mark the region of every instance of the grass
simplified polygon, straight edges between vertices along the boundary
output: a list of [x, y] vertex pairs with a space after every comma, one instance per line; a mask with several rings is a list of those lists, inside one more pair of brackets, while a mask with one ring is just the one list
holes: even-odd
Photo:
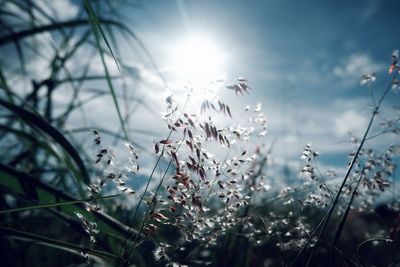
[[[266, 117], [260, 106], [245, 108], [242, 115], [235, 114], [223, 97], [228, 92], [244, 99], [252, 92], [245, 78], [229, 81], [218, 81], [220, 88], [214, 96], [203, 100], [195, 115], [187, 110], [193, 91], [189, 93], [183, 105], [171, 95], [165, 99], [166, 111], [162, 118], [166, 126], [164, 139], [155, 140], [154, 147], [148, 147], [131, 137], [139, 135], [157, 135], [147, 129], [134, 128], [130, 106], [140, 106], [153, 113], [160, 112], [143, 100], [136, 91], [125, 88], [129, 68], [120, 52], [120, 41], [123, 37], [129, 46], [140, 47], [135, 53], [144, 53], [155, 73], [159, 73], [155, 61], [139, 38], [125, 23], [114, 1], [82, 1], [76, 14], [70, 18], [58, 19], [53, 13], [30, 0], [5, 2], [1, 9], [0, 50], [10, 53], [0, 61], [0, 179], [0, 230], [3, 266], [89, 265], [130, 266], [261, 266], [267, 262], [280, 266], [362, 266], [395, 264], [400, 260], [395, 252], [399, 247], [400, 222], [398, 216], [399, 204], [397, 200], [391, 202], [387, 195], [398, 196], [398, 189], [392, 182], [400, 148], [399, 143], [377, 149], [369, 147], [369, 142], [390, 133], [399, 134], [398, 118], [391, 119], [380, 132], [371, 134], [371, 130], [377, 123], [378, 113], [398, 82], [398, 52], [394, 50], [385, 87], [373, 93], [382, 95], [377, 100], [371, 95], [373, 110], [363, 136], [353, 144], [355, 148], [343, 177], [332, 175], [328, 177], [318, 164], [318, 153], [308, 144], [303, 152], [304, 167], [301, 171], [305, 184], [282, 188], [269, 184], [279, 176], [272, 163], [275, 145], [267, 133]], [[118, 124], [117, 129], [100, 128], [88, 122], [85, 107], [100, 98], [108, 98]], [[365, 74], [361, 83], [370, 88], [379, 82], [374, 75]], [[44, 61], [46, 70], [39, 74], [28, 70], [35, 62]], [[93, 59], [97, 55], [102, 73], [92, 73]], [[222, 117], [233, 122], [229, 127], [220, 125], [217, 119]], [[139, 165], [149, 161], [155, 162], [149, 170], [142, 170]], [[126, 144], [124, 149], [113, 149], [112, 140]], [[69, 98], [62, 104], [56, 101], [69, 91]], [[78, 117], [80, 121], [77, 127], [70, 123]], [[92, 138], [79, 138], [79, 132]], [[118, 74], [110, 72], [116, 65]], [[387, 200], [378, 204], [379, 196]], [[167, 88], [165, 78], [159, 78]]]

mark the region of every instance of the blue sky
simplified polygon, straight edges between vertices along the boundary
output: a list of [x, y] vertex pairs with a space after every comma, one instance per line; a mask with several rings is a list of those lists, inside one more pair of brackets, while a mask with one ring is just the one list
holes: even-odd
[[[276, 139], [273, 153], [278, 163], [293, 163], [295, 169], [302, 163], [298, 160], [305, 145], [309, 143], [320, 152], [322, 164], [326, 167], [343, 167], [352, 148], [349, 144], [342, 142], [349, 139], [348, 130], [360, 137], [365, 127], [372, 108], [367, 86], [360, 86], [361, 75], [377, 72], [377, 80], [371, 87], [377, 95], [384, 82], [393, 49], [400, 48], [400, 37], [398, 33], [400, 1], [364, 1], [291, 1], [287, 0], [247, 1], [220, 0], [216, 1], [162, 0], [141, 1], [138, 8], [127, 8], [121, 12], [126, 22], [143, 42], [156, 62], [170, 89], [179, 96], [180, 85], [170, 67], [174, 60], [171, 50], [188, 35], [201, 33], [216, 44], [226, 57], [223, 66], [223, 71], [230, 81], [239, 76], [247, 78], [253, 90], [249, 96], [237, 98], [231, 91], [224, 92], [224, 98], [230, 103], [236, 120], [245, 106], [261, 103], [268, 122], [268, 133], [262, 141], [269, 145]], [[137, 46], [132, 50], [121, 37], [121, 51], [124, 59], [129, 59], [138, 76], [133, 76], [128, 86], [136, 97], [141, 98], [153, 111], [140, 107], [134, 116], [132, 128], [153, 130], [158, 133], [154, 136], [137, 134], [132, 137], [150, 148], [154, 141], [164, 138], [167, 130], [158, 114], [164, 110], [165, 87], [148, 61]], [[110, 103], [110, 99], [100, 99], [86, 105], [84, 119], [80, 113], [70, 119], [70, 128], [86, 125], [114, 130], [119, 127], [115, 109]], [[62, 21], [78, 14], [81, 1], [59, 0], [53, 2], [53, 9]], [[35, 78], [46, 77], [47, 62], [36, 59], [30, 68]], [[398, 102], [398, 96], [391, 94], [379, 119], [392, 116], [390, 107]], [[371, 145], [381, 146], [397, 140], [389, 135]], [[103, 70], [98, 59], [92, 66], [93, 72], [102, 74]], [[42, 34], [43, 48], [52, 44], [51, 37]], [[111, 71], [118, 75], [113, 59], [107, 58]], [[82, 67], [79, 61], [70, 63], [70, 70]], [[92, 56], [86, 51], [80, 51], [79, 60]], [[69, 97], [64, 91], [59, 97], [61, 103]], [[29, 78], [25, 84], [30, 85]]]
[[[252, 103], [262, 102], [269, 121], [269, 138], [277, 137], [276, 154], [286, 160], [297, 159], [303, 145], [310, 142], [322, 155], [322, 160], [328, 165], [343, 165], [347, 159], [345, 154], [351, 150], [348, 144], [340, 144], [348, 138], [348, 130], [360, 135], [365, 127], [370, 111], [370, 101], [367, 88], [360, 86], [359, 80], [363, 74], [376, 72], [378, 78], [373, 90], [379, 90], [383, 82], [391, 57], [392, 50], [399, 47], [400, 37], [396, 32], [400, 19], [398, 15], [400, 1], [290, 1], [286, 0], [256, 1], [151, 1], [143, 1], [142, 8], [133, 11], [129, 10], [129, 16], [132, 20], [132, 27], [147, 46], [162, 71], [169, 64], [168, 49], [178, 39], [187, 33], [200, 32], [207, 35], [229, 55], [225, 66], [228, 77], [245, 76], [253, 89], [252, 95], [243, 100]], [[390, 106], [397, 102], [395, 98], [390, 98], [386, 103]], [[164, 75], [168, 78], [169, 73], [165, 70]], [[390, 115], [390, 109], [385, 114]]]

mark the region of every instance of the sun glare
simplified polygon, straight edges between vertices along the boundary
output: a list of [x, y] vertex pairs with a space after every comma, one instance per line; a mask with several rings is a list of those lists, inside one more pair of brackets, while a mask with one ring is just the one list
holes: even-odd
[[215, 44], [212, 40], [204, 36], [198, 35], [193, 35], [177, 43], [172, 52], [172, 63], [175, 74], [180, 79], [185, 80], [196, 86], [203, 86], [207, 83], [216, 79], [224, 73], [223, 66], [224, 56], [222, 52]]

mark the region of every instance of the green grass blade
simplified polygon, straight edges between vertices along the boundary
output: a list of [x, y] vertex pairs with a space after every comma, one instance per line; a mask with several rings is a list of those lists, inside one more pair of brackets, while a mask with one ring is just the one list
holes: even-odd
[[120, 67], [108, 41], [101, 27], [101, 23], [96, 14], [89, 1], [87, 0], [83, 0], [84, 5], [86, 10], [89, 17], [91, 27], [94, 34], [96, 43], [105, 73], [107, 82], [118, 116], [125, 138], [128, 139], [128, 136], [123, 118], [118, 102], [109, 71], [107, 65], [105, 61], [104, 53], [100, 43], [100, 36], [104, 40], [114, 60], [119, 71], [120, 71]]
[[[16, 192], [18, 188], [21, 192], [21, 184], [28, 183], [35, 188], [38, 196], [38, 202], [43, 202], [48, 203], [50, 198], [57, 203], [68, 202], [75, 202], [70, 205], [72, 208], [67, 205], [58, 205], [62, 208], [61, 211], [69, 215], [74, 216], [74, 211], [78, 211], [87, 216], [88, 212], [86, 211], [84, 203], [80, 200], [78, 200], [62, 191], [42, 182], [38, 179], [16, 170], [4, 164], [0, 163], [0, 185], [7, 187]], [[96, 212], [91, 213], [97, 221], [99, 227], [102, 231], [109, 232], [122, 237], [129, 234], [129, 232], [137, 233], [136, 229], [128, 231], [128, 227], [105, 213]], [[11, 188], [10, 185], [14, 185]]]
[[27, 123], [33, 125], [44, 132], [55, 140], [69, 155], [74, 161], [80, 171], [82, 179], [86, 184], [90, 183], [89, 175], [83, 161], [76, 150], [72, 145], [58, 130], [53, 127], [38, 115], [24, 109], [6, 101], [0, 99], [0, 106], [2, 106], [19, 116], [23, 120]]
[[7, 134], [12, 134], [20, 139], [23, 139], [35, 144], [36, 145], [41, 148], [45, 151], [50, 155], [54, 156], [57, 160], [61, 161], [60, 157], [52, 147], [46, 142], [41, 141], [41, 140], [33, 135], [17, 129], [9, 127], [5, 125], [0, 125], [0, 132], [5, 132], [5, 136]]
[[114, 194], [116, 195], [102, 196], [103, 197], [89, 198], [83, 199], [70, 201], [54, 202], [55, 203], [41, 204], [24, 207], [8, 209], [4, 210], [0, 210], [0, 215], [3, 214], [16, 212], [20, 212], [30, 210], [36, 209], [51, 208], [57, 207], [65, 205], [70, 205], [98, 200], [112, 198], [120, 196], [122, 196], [125, 194]]
[[[87, 19], [75, 19], [73, 20], [67, 21], [48, 24], [40, 26], [33, 27], [28, 29], [15, 32], [11, 34], [0, 36], [0, 47], [14, 41], [22, 39], [46, 32], [49, 32], [66, 28], [73, 28], [86, 26], [90, 25], [90, 21]], [[121, 23], [117, 22], [118, 21], [103, 19], [99, 19], [99, 22], [116, 26], [121, 28]]]
[[0, 233], [2, 236], [21, 240], [38, 243], [46, 246], [61, 249], [69, 252], [73, 251], [79, 254], [82, 252], [90, 255], [109, 259], [113, 259], [115, 260], [119, 258], [115, 255], [110, 253], [89, 248], [80, 246], [63, 241], [61, 241], [58, 239], [54, 239], [40, 235], [5, 227], [0, 226]]
[[95, 11], [91, 5], [89, 0], [83, 0], [85, 8], [89, 16], [89, 20], [93, 30], [94, 28], [97, 36], [98, 33], [99, 34], [100, 34], [105, 43], [113, 58], [119, 70], [120, 70], [120, 68], [117, 60], [115, 56], [108, 40], [101, 26], [101, 22], [98, 18]]

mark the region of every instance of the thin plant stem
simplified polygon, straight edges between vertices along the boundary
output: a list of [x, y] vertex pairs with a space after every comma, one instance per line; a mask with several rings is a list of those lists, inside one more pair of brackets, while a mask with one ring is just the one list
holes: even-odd
[[333, 196], [331, 191], [328, 187], [326, 183], [325, 179], [319, 168], [316, 160], [314, 158], [314, 162], [317, 170], [320, 175], [321, 181], [322, 179], [323, 184], [328, 192], [330, 196], [331, 202], [333, 202]]
[[87, 202], [104, 199], [107, 199], [125, 195], [126, 194], [114, 194], [116, 195], [111, 195], [98, 197], [88, 198], [71, 201], [59, 202], [50, 203], [34, 205], [26, 207], [14, 208], [10, 209], [0, 210], [0, 215], [2, 214], [18, 212], [26, 211], [35, 209], [50, 208], [67, 205], [69, 205]]
[[339, 198], [346, 183], [357, 160], [361, 150], [364, 144], [367, 139], [368, 135], [375, 118], [379, 111], [382, 102], [389, 91], [398, 74], [397, 72], [393, 77], [391, 82], [388, 85], [386, 89], [377, 103], [373, 111], [366, 129], [359, 145], [351, 161], [343, 180], [332, 205], [328, 211], [325, 219], [323, 219], [323, 223], [322, 228], [317, 240], [316, 244], [312, 250], [307, 263], [307, 267], [311, 262], [313, 257], [318, 247], [319, 241], [324, 233], [326, 229], [328, 223], [334, 210], [338, 203]]
[[[356, 185], [355, 188], [352, 193], [350, 200], [347, 205], [346, 209], [339, 223], [336, 228], [332, 243], [332, 245], [334, 248], [339, 240], [341, 234], [344, 227], [345, 222], [349, 212], [354, 199], [357, 191], [360, 184], [363, 179], [363, 175], [365, 171], [365, 167], [360, 174]], [[332, 254], [332, 261], [334, 264], [335, 258], [335, 252], [333, 249]]]
[[[156, 162], [153, 168], [149, 178], [146, 184], [145, 189], [137, 205], [132, 219], [130, 224], [129, 225], [129, 229], [128, 231], [133, 227], [134, 221], [136, 217], [141, 203], [142, 203], [145, 196], [149, 187], [151, 181], [154, 175], [154, 173], [165, 151], [165, 145], [164, 145], [160, 154], [158, 157]], [[120, 249], [119, 256], [120, 258], [122, 255], [122, 251], [127, 244], [127, 241], [132, 239], [133, 237], [133, 233], [128, 237], [130, 238], [125, 238], [125, 240], [123, 244]], [[181, 113], [182, 115], [187, 105], [190, 98], [190, 94], [187, 98], [185, 103], [182, 109]], [[166, 139], [169, 140], [169, 139], [172, 134], [173, 130], [171, 129]], [[141, 233], [143, 226], [144, 223], [142, 222], [139, 232], [140, 233]], [[168, 171], [171, 161], [170, 162], [166, 171]], [[134, 246], [135, 242], [134, 244], [131, 246]], [[136, 236], [135, 241], [137, 238]], [[145, 220], [144, 218], [143, 221]], [[117, 265], [118, 267], [118, 262]]]
[[[140, 236], [140, 235], [143, 230], [144, 226], [147, 221], [148, 214], [150, 207], [151, 206], [149, 206], [143, 219], [137, 235], [136, 236], [135, 240], [132, 245], [128, 253], [126, 260], [128, 260], [132, 252], [136, 245], [137, 241]], [[157, 196], [157, 194], [161, 187], [166, 176], [171, 165], [173, 160], [171, 159], [165, 171], [164, 172], [162, 177], [160, 181], [150, 203], [150, 204], [154, 203]], [[191, 94], [189, 94], [183, 107], [181, 113], [179, 117], [183, 114], [189, 101]], [[214, 96], [211, 101], [215, 100], [218, 95], [219, 95], [220, 91], [220, 89]], [[182, 144], [181, 142], [177, 147], [176, 152], [178, 152]], [[199, 119], [199, 117], [198, 116], [194, 123], [196, 123]], [[183, 139], [185, 138], [186, 134], [185, 132]], [[173, 133], [171, 129], [170, 134]], [[164, 151], [165, 145], [163, 148], [163, 153]], [[155, 208], [155, 203], [153, 208]]]

